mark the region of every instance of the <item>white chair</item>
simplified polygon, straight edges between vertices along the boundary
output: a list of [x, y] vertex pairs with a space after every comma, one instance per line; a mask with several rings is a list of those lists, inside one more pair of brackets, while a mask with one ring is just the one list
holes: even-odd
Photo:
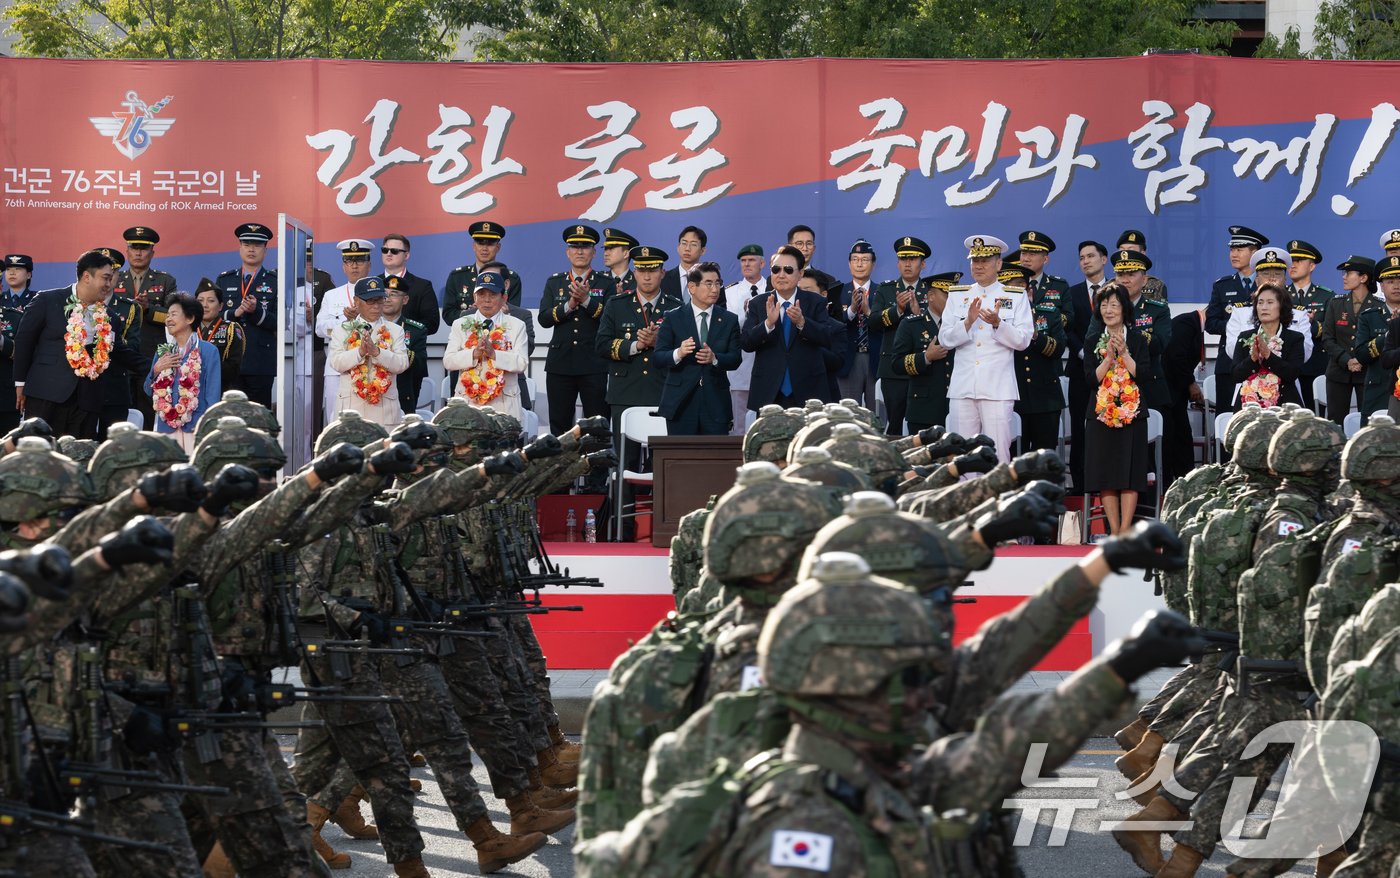
[[430, 412], [436, 411], [441, 405], [441, 400], [436, 397], [432, 380], [426, 377], [422, 379], [419, 394], [419, 405]]
[[539, 436], [539, 417], [533, 410], [525, 409], [521, 413], [522, 432], [527, 443], [533, 440]]
[[1011, 457], [1020, 453], [1020, 441], [1022, 433], [1022, 423], [1020, 415], [1013, 411], [1010, 415], [1010, 431]]
[[745, 411], [745, 424], [744, 422], [745, 432], [753, 424], [757, 417], [757, 412], [750, 409]]
[[636, 517], [642, 514], [651, 514], [650, 508], [645, 512], [639, 511], [635, 502], [631, 512], [624, 509], [624, 485], [653, 485], [653, 473], [632, 471], [625, 468], [627, 443], [632, 442], [639, 445], [645, 455], [651, 436], [667, 435], [667, 421], [647, 406], [635, 406], [624, 410], [620, 418], [619, 457], [618, 469], [611, 475], [612, 483], [610, 490], [614, 503], [614, 536], [621, 539], [623, 520], [628, 517]]
[[128, 416], [127, 420], [139, 428], [144, 429], [144, 417], [142, 413], [139, 409], [132, 408], [128, 410]]
[[452, 387], [450, 375], [442, 378], [440, 382], [440, 392], [439, 397], [445, 406], [446, 400], [451, 398], [454, 394], [455, 388]]
[[1163, 478], [1163, 439], [1164, 419], [1158, 410], [1148, 409], [1148, 429], [1147, 442], [1153, 453], [1154, 473], [1154, 499], [1153, 518], [1160, 516]]
[[878, 379], [875, 383], [875, 407], [877, 419], [881, 424], [888, 424], [888, 413], [884, 401], [883, 386], [882, 379]]
[[431, 423], [434, 414], [433, 410], [428, 408], [418, 408], [415, 413], [425, 422]]
[[1326, 374], [1315, 377], [1313, 381], [1313, 395], [1314, 399], [1313, 408], [1320, 416], [1325, 408], [1326, 398]]
[[1213, 431], [1215, 455], [1214, 460], [1218, 462], [1223, 460], [1224, 451], [1223, 444], [1223, 437], [1226, 429], [1232, 417], [1232, 412], [1221, 412], [1215, 416], [1214, 420]]
[[1362, 421], [1360, 412], [1353, 411], [1346, 416], [1343, 424], [1345, 436], [1349, 439], [1362, 427]]

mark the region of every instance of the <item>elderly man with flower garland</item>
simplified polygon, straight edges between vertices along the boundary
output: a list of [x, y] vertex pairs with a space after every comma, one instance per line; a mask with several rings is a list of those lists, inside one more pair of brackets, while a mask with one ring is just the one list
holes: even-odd
[[338, 410], [356, 410], [366, 419], [388, 427], [398, 424], [403, 418], [394, 377], [408, 369], [409, 361], [403, 328], [383, 318], [381, 311], [385, 295], [382, 278], [375, 276], [361, 279], [354, 285], [356, 316], [340, 324], [332, 333], [328, 350], [328, 362], [340, 376], [338, 388]]
[[28, 417], [40, 417], [49, 423], [55, 435], [85, 439], [95, 438], [103, 398], [100, 377], [116, 362], [127, 371], [145, 374], [151, 363], [122, 339], [125, 328], [119, 316], [109, 313], [105, 303], [113, 288], [117, 264], [108, 251], [92, 250], [83, 254], [76, 263], [76, 281], [72, 286], [41, 292], [25, 311], [15, 338], [14, 373], [16, 405]]
[[475, 312], [462, 316], [453, 323], [443, 358], [444, 370], [458, 373], [453, 395], [463, 397], [474, 403], [490, 407], [518, 419], [521, 414], [519, 374], [524, 372], [528, 364], [528, 342], [525, 323], [502, 308], [506, 302], [505, 279], [498, 271], [485, 271], [477, 276], [473, 293]]

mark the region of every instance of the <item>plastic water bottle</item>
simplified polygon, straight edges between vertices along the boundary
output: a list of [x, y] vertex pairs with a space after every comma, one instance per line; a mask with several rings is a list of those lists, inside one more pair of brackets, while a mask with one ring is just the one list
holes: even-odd
[[588, 509], [585, 517], [584, 534], [584, 542], [591, 544], [596, 543], [597, 539], [596, 528], [596, 518], [593, 509]]
[[578, 542], [578, 526], [576, 514], [574, 508], [569, 508], [567, 513], [566, 522], [566, 542]]

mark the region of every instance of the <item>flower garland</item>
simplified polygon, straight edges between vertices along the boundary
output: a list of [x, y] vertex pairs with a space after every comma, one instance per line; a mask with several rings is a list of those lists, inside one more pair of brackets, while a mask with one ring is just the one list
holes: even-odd
[[1400, 369], [1397, 369], [1396, 374], [1396, 379], [1393, 392], [1393, 396], [1398, 399], [1400, 399]]
[[[487, 405], [503, 393], [506, 377], [504, 371], [496, 367], [493, 359], [483, 359], [471, 368], [462, 371], [458, 382], [466, 397], [478, 405]], [[464, 344], [464, 349], [473, 348], [479, 343], [483, 322], [479, 319], [468, 317], [463, 319], [462, 326], [467, 335]], [[510, 350], [503, 325], [493, 325], [485, 337], [487, 341], [494, 350]]]
[[[1241, 405], [1254, 402], [1265, 408], [1277, 406], [1280, 400], [1282, 384], [1278, 376], [1269, 369], [1261, 367], [1252, 374], [1241, 384], [1239, 397]], [[1262, 338], [1273, 356], [1282, 353], [1282, 339], [1278, 336], [1270, 336], [1261, 329], [1248, 338], [1248, 347], [1252, 350], [1256, 341]]]
[[[1116, 358], [1102, 380], [1096, 394], [1095, 411], [1097, 419], [1107, 426], [1115, 428], [1127, 426], [1134, 421], [1140, 410], [1140, 390], [1120, 358]], [[1102, 358], [1107, 350], [1109, 332], [1104, 332], [1094, 349], [1095, 354]]]
[[[378, 404], [391, 385], [391, 374], [381, 365], [362, 362], [351, 370], [353, 387], [357, 396], [371, 405]], [[358, 349], [361, 343], [361, 332], [371, 328], [369, 323], [356, 318], [341, 325], [348, 333], [346, 344], [348, 350]], [[392, 335], [386, 325], [381, 325], [373, 340], [382, 351], [392, 346]]]
[[[174, 431], [179, 431], [191, 420], [198, 405], [198, 397], [201, 380], [202, 364], [197, 336], [187, 357], [177, 369], [166, 369], [152, 382], [153, 404], [154, 412]], [[168, 343], [159, 345], [156, 350], [157, 359], [167, 354], [178, 353], [177, 346]], [[172, 399], [173, 391], [178, 385], [178, 399]]]
[[66, 361], [80, 378], [95, 379], [108, 368], [113, 345], [114, 333], [104, 304], [97, 304], [92, 307], [93, 335], [93, 351], [89, 353], [85, 344], [86, 332], [83, 316], [85, 309], [73, 294], [64, 307], [68, 317], [64, 340]]

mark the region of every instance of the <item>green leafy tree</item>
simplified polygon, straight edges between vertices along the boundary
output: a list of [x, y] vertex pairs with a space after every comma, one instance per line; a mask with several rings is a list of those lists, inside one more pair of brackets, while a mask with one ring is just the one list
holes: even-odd
[[1314, 33], [1315, 47], [1311, 56], [1322, 59], [1349, 60], [1400, 60], [1400, 0], [1332, 0], [1322, 4], [1316, 19]]

